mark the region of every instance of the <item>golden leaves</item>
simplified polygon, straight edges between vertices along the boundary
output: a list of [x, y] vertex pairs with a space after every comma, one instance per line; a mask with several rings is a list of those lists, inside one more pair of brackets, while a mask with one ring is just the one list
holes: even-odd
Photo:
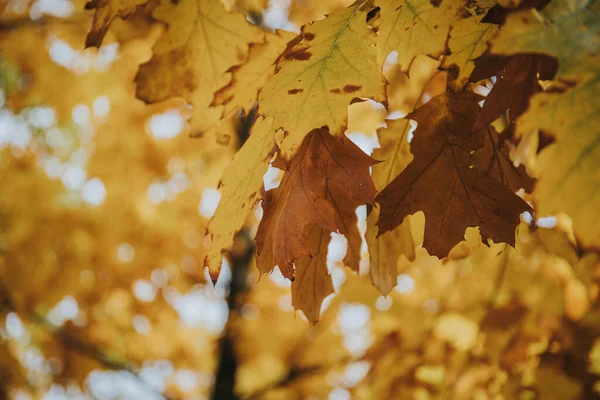
[[600, 199], [600, 179], [597, 162], [600, 156], [600, 135], [597, 128], [599, 121], [598, 103], [596, 99], [600, 91], [598, 80], [600, 72], [598, 56], [588, 60], [585, 65], [589, 66], [589, 73], [575, 87], [568, 89], [563, 93], [541, 93], [534, 96], [527, 111], [517, 122], [517, 131], [523, 133], [533, 129], [540, 129], [555, 136], [556, 143], [543, 150], [540, 156], [540, 175], [533, 194], [538, 212], [542, 215], [554, 214], [561, 211], [567, 212], [572, 219], [576, 236], [584, 247], [597, 248], [600, 244], [600, 228], [594, 216]]
[[[249, 138], [235, 156], [222, 175], [219, 186], [222, 198], [216, 211], [207, 228], [207, 232], [211, 237], [212, 241], [210, 249], [205, 260], [205, 265], [209, 267], [211, 275], [215, 281], [219, 274], [223, 252], [232, 245], [235, 233], [241, 229], [247, 216], [254, 206], [260, 200], [260, 189], [271, 158], [274, 153], [276, 147], [274, 139], [271, 134], [272, 122], [261, 117], [256, 123]], [[252, 164], [252, 168], [247, 167]]]
[[227, 12], [219, 0], [182, 0], [174, 3], [170, 2], [161, 3], [152, 15], [170, 25], [165, 34], [154, 46], [152, 59], [141, 67], [136, 78], [137, 86], [137, 97], [151, 104], [175, 96], [181, 96], [193, 105], [194, 112], [190, 122], [194, 133], [201, 133], [216, 126], [221, 118], [222, 112], [219, 108], [210, 108], [214, 92], [229, 82], [229, 68], [246, 60], [249, 44], [263, 41], [263, 34], [258, 27], [251, 25], [241, 14]]
[[442, 64], [442, 68], [456, 68], [458, 71], [455, 79], [452, 83], [452, 87], [457, 88], [462, 88], [467, 82], [474, 68], [474, 60], [483, 54], [487, 49], [487, 43], [498, 31], [497, 25], [481, 22], [484, 16], [473, 16], [453, 23], [450, 31], [448, 45], [450, 51], [450, 55], [444, 58]]
[[586, 56], [597, 52], [600, 47], [600, 38], [597, 33], [600, 28], [600, 15], [597, 9], [589, 9], [590, 1], [566, 0], [553, 0], [541, 11], [530, 9], [509, 14], [504, 25], [497, 36], [491, 41], [491, 51], [496, 54], [535, 53], [543, 53], [559, 58], [559, 65], [558, 76], [563, 75], [586, 64]]
[[381, 26], [377, 41], [378, 45], [378, 62], [381, 66], [390, 52], [396, 51], [398, 55], [398, 63], [406, 71], [414, 58], [419, 55], [429, 55], [437, 57], [444, 51], [450, 26], [456, 15], [464, 6], [464, 1], [445, 0], [438, 2], [433, 2], [429, 0], [381, 0], [376, 3], [381, 7]]
[[366, 12], [356, 5], [335, 13], [322, 20], [303, 27], [301, 34], [288, 44], [287, 48], [279, 57], [274, 75], [267, 81], [259, 96], [259, 111], [261, 115], [273, 116], [275, 126], [284, 129], [286, 134], [281, 146], [281, 154], [288, 158], [293, 155], [307, 133], [313, 129], [326, 125], [333, 134], [341, 134], [345, 130], [347, 107], [353, 99], [360, 97], [368, 97], [381, 102], [384, 96], [384, 80], [377, 67], [374, 58], [374, 45], [375, 35], [365, 22]]
[[[514, 230], [519, 222], [519, 213], [531, 209], [525, 202], [493, 178], [481, 174], [471, 167], [471, 152], [483, 146], [481, 131], [473, 131], [476, 116], [479, 109], [477, 96], [471, 93], [455, 95], [448, 92], [435, 98], [410, 115], [419, 123], [410, 147], [415, 158], [401, 174], [378, 195], [377, 200], [382, 206], [378, 225], [381, 233], [391, 230], [400, 224], [407, 215], [424, 210], [426, 220], [424, 246], [430, 253], [439, 257], [445, 257], [453, 246], [461, 240], [467, 226], [480, 226], [483, 238], [491, 238], [496, 242], [514, 243]], [[429, 190], [431, 184], [435, 187], [435, 191]]]
[[346, 138], [332, 136], [326, 128], [312, 130], [306, 137], [300, 149], [291, 162], [279, 187], [266, 193], [263, 203], [264, 214], [256, 235], [258, 263], [262, 270], [271, 270], [276, 264], [286, 278], [293, 279], [294, 274], [293, 263], [299, 257], [313, 255], [307, 239], [310, 226], [315, 225], [320, 227], [326, 232], [340, 231], [345, 234], [352, 223], [345, 222], [354, 215], [348, 216], [346, 209], [353, 211], [358, 205], [366, 203], [371, 204], [376, 193], [369, 174], [369, 166], [375, 162]]

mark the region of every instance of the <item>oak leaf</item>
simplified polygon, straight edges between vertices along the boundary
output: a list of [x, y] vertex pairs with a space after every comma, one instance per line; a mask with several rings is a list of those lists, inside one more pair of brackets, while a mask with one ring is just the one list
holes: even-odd
[[379, 221], [380, 235], [398, 226], [407, 215], [423, 210], [426, 219], [424, 245], [430, 253], [443, 258], [454, 245], [462, 240], [466, 227], [479, 225], [483, 241], [490, 238], [497, 242], [514, 243], [514, 231], [519, 222], [519, 213], [530, 209], [526, 203], [494, 178], [481, 175], [480, 171], [471, 167], [471, 152], [482, 147], [484, 143], [481, 131], [473, 131], [474, 117], [479, 110], [478, 96], [468, 92], [455, 95], [449, 92], [435, 98], [409, 116], [417, 121], [418, 126], [411, 144], [411, 150], [415, 158], [401, 174], [377, 196], [377, 202], [382, 206]]
[[153, 48], [153, 57], [149, 62], [141, 66], [136, 78], [138, 98], [149, 103], [159, 102], [171, 97], [182, 97], [193, 105], [193, 115], [190, 122], [193, 133], [201, 133], [216, 126], [221, 118], [222, 112], [218, 107], [209, 107], [212, 101], [214, 92], [229, 82], [229, 69], [247, 59], [248, 44], [264, 41], [264, 35], [259, 28], [249, 23], [241, 13], [227, 12], [219, 0], [182, 0], [177, 2], [162, 2], [153, 13], [154, 17], [169, 24], [167, 31]]
[[257, 231], [256, 237], [258, 264], [261, 271], [271, 270], [277, 264], [285, 277], [292, 280], [294, 273], [292, 264], [301, 255], [312, 255], [308, 241], [309, 226], [316, 225], [328, 233], [338, 230], [342, 233], [347, 232], [352, 223], [344, 210], [353, 210], [360, 204], [372, 204], [376, 192], [369, 173], [369, 167], [376, 162], [364, 153], [346, 137], [333, 137], [325, 127], [309, 132], [290, 164], [279, 187], [266, 193], [263, 203], [264, 214]]
[[318, 226], [313, 225], [311, 231], [308, 235], [308, 242], [312, 256], [302, 255], [296, 261], [295, 278], [292, 284], [292, 304], [295, 309], [303, 311], [310, 323], [316, 323], [319, 319], [321, 306], [324, 298], [333, 293], [334, 289], [331, 276], [328, 272], [327, 265], [327, 260], [328, 246], [331, 238], [329, 233], [325, 230]]
[[274, 117], [276, 126], [284, 129], [287, 133], [281, 145], [281, 152], [287, 159], [297, 150], [306, 134], [316, 127], [327, 125], [333, 134], [341, 134], [345, 131], [348, 106], [353, 99], [360, 97], [367, 97], [380, 102], [384, 101], [385, 89], [385, 82], [375, 62], [374, 46], [375, 34], [365, 21], [367, 12], [356, 5], [334, 13], [326, 18], [303, 27], [301, 33], [289, 43], [286, 49], [279, 57], [274, 74], [267, 82], [259, 95], [259, 111], [262, 115]]
[[398, 63], [406, 71], [414, 58], [419, 55], [439, 56], [445, 50], [448, 33], [452, 22], [466, 3], [459, 0], [446, 0], [433, 2], [429, 0], [382, 0], [375, 3], [381, 7], [381, 20], [380, 33], [378, 37], [378, 62], [382, 67], [385, 60], [392, 51], [396, 51], [398, 55]]

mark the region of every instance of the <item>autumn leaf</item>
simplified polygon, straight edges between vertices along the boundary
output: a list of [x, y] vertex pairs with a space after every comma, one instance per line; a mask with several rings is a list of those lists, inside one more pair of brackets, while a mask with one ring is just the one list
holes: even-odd
[[281, 154], [288, 159], [297, 150], [306, 134], [316, 127], [327, 126], [332, 134], [341, 134], [345, 131], [348, 105], [354, 98], [367, 97], [379, 102], [383, 102], [385, 91], [385, 82], [374, 60], [374, 46], [375, 34], [366, 23], [366, 12], [356, 5], [332, 14], [326, 18], [303, 27], [301, 33], [289, 43], [286, 49], [279, 57], [274, 74], [266, 83], [259, 96], [259, 111], [261, 115], [274, 117], [275, 126], [283, 128], [287, 134], [281, 145]]
[[519, 213], [530, 209], [526, 203], [495, 179], [481, 175], [479, 171], [471, 167], [471, 151], [481, 148], [484, 144], [481, 131], [473, 131], [474, 118], [480, 109], [477, 104], [478, 96], [467, 92], [457, 95], [450, 93], [438, 96], [409, 116], [419, 124], [411, 144], [411, 150], [415, 158], [401, 174], [377, 196], [377, 202], [382, 206], [378, 224], [381, 234], [391, 230], [400, 224], [405, 217], [418, 211], [424, 211], [426, 220], [424, 246], [430, 253], [443, 258], [455, 244], [461, 241], [466, 228], [470, 226], [480, 226], [483, 240], [490, 238], [497, 242], [514, 243], [514, 231], [519, 221]]
[[557, 77], [579, 67], [589, 54], [597, 52], [600, 47], [600, 38], [598, 34], [600, 27], [600, 15], [597, 8], [593, 9], [588, 7], [592, 2], [585, 0], [553, 0], [541, 11], [530, 9], [509, 14], [504, 25], [497, 36], [491, 42], [491, 50], [492, 54], [542, 53], [556, 57], [559, 61]]
[[249, 23], [242, 14], [227, 12], [219, 0], [196, 1], [192, 0], [182, 0], [177, 2], [163, 2], [155, 10], [152, 16], [170, 25], [166, 33], [154, 46], [152, 59], [141, 67], [136, 78], [137, 86], [137, 97], [149, 103], [157, 102], [176, 96], [182, 97], [193, 105], [193, 115], [190, 121], [193, 132], [197, 134], [214, 127], [221, 120], [222, 111], [217, 107], [210, 108], [214, 92], [228, 83], [230, 74], [228, 70], [246, 60], [249, 44], [263, 42], [264, 35], [259, 28]]
[[[256, 123], [249, 138], [238, 152], [222, 175], [219, 185], [221, 192], [221, 199], [213, 217], [209, 222], [206, 233], [212, 238], [211, 246], [204, 262], [209, 268], [210, 273], [214, 280], [219, 276], [223, 252], [231, 246], [235, 235], [242, 227], [246, 218], [260, 198], [260, 188], [263, 182], [263, 177], [267, 170], [276, 147], [274, 139], [271, 134], [272, 121], [260, 117]], [[252, 164], [252, 168], [247, 167]]]
[[332, 280], [327, 268], [327, 249], [331, 238], [329, 233], [321, 227], [314, 225], [308, 235], [308, 242], [312, 256], [303, 255], [298, 258], [295, 264], [295, 278], [292, 284], [292, 304], [295, 309], [303, 311], [310, 323], [314, 323], [319, 320], [321, 307], [323, 299], [334, 292]]
[[[600, 157], [599, 111], [597, 98], [600, 92], [599, 80], [600, 74], [600, 62], [597, 56], [585, 61], [589, 71], [581, 81], [563, 93], [539, 93], [532, 98], [530, 107], [517, 122], [517, 132], [523, 133], [532, 129], [539, 129], [554, 136], [557, 142], [544, 149], [540, 155], [541, 172], [533, 193], [537, 212], [541, 215], [553, 214], [562, 211], [567, 213], [573, 220], [575, 234], [583, 246], [597, 248], [600, 244], [600, 228], [595, 217], [597, 205], [600, 200], [600, 178], [597, 161]], [[582, 73], [574, 71], [572, 79], [581, 78]], [[564, 75], [568, 79], [572, 76]]]
[[87, 35], [85, 45], [87, 47], [100, 47], [113, 19], [117, 17], [125, 18], [134, 12], [137, 7], [147, 3], [149, 0], [92, 0], [85, 4], [85, 9], [94, 9], [95, 11], [91, 28]]
[[524, 166], [515, 167], [509, 155], [509, 143], [500, 139], [498, 133], [489, 125], [484, 131], [484, 146], [474, 152], [472, 162], [474, 167], [484, 176], [492, 177], [514, 192], [522, 188], [528, 193], [532, 192], [534, 180], [527, 174]]
[[539, 88], [538, 79], [551, 79], [556, 70], [556, 61], [549, 56], [524, 54], [510, 57], [504, 57], [484, 55], [475, 62], [475, 67], [470, 78], [471, 83], [496, 75], [496, 82], [485, 100], [482, 111], [479, 115], [474, 129], [478, 130], [482, 129], [502, 115], [505, 111], [509, 109], [509, 122], [513, 122], [526, 110], [530, 98]]
[[[413, 260], [415, 256], [415, 240], [412, 234], [413, 217], [409, 216], [398, 226], [391, 231], [379, 235], [379, 230], [376, 224], [379, 217], [379, 209], [374, 207], [367, 219], [367, 228], [365, 236], [370, 255], [370, 273], [374, 286], [380, 290], [382, 294], [387, 295], [396, 284], [397, 270], [397, 264], [399, 257], [403, 255], [409, 260]], [[377, 189], [382, 190], [398, 176], [413, 159], [409, 146], [408, 136], [411, 129], [411, 121], [405, 118], [387, 121], [387, 127], [378, 130], [378, 136], [380, 147], [375, 149], [373, 153], [374, 158], [381, 161], [372, 167], [372, 178]], [[439, 62], [425, 56], [419, 56], [413, 61], [408, 75], [398, 68], [388, 74], [388, 93], [390, 110], [406, 113], [411, 112], [423, 101], [422, 97], [428, 85], [436, 76]]]
[[442, 68], [451, 69], [456, 69], [455, 78], [450, 85], [455, 89], [464, 87], [475, 66], [474, 60], [483, 54], [487, 49], [489, 40], [497, 33], [498, 29], [497, 25], [480, 22], [484, 16], [474, 16], [457, 21], [451, 25], [448, 47], [450, 51], [450, 55], [444, 58], [442, 64]]
[[247, 114], [257, 101], [259, 91], [273, 74], [275, 68], [274, 63], [287, 44], [295, 35], [285, 31], [279, 31], [274, 34], [266, 34], [264, 43], [251, 43], [247, 59], [243, 64], [237, 65], [229, 69], [231, 76], [230, 82], [215, 93], [211, 106], [223, 106], [223, 116], [230, 115], [239, 110], [244, 110]]
[[419, 55], [429, 55], [437, 57], [445, 50], [447, 38], [451, 23], [464, 5], [464, 1], [446, 0], [435, 2], [428, 0], [381, 0], [375, 3], [381, 7], [381, 23], [380, 32], [377, 40], [378, 48], [378, 62], [381, 66], [390, 52], [394, 51], [398, 52], [398, 62], [403, 70], [407, 70], [414, 58]]
[[263, 201], [264, 214], [256, 235], [258, 264], [263, 265], [260, 270], [265, 270], [265, 259], [273, 262], [271, 269], [277, 264], [285, 277], [292, 279], [294, 274], [292, 264], [301, 255], [312, 255], [308, 241], [308, 227], [315, 224], [328, 233], [338, 230], [344, 234], [347, 230], [341, 222], [351, 225], [340, 206], [344, 201], [344, 207], [354, 210], [358, 205], [366, 203], [370, 204], [374, 201], [375, 191], [368, 169], [375, 162], [346, 138], [331, 136], [326, 127], [310, 131], [288, 168], [279, 187], [266, 193], [266, 197]]

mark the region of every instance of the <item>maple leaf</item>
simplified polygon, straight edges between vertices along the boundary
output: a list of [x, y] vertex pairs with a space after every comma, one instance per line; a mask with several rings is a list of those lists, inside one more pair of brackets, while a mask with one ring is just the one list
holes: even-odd
[[228, 70], [246, 59], [249, 44], [264, 41], [264, 33], [257, 27], [249, 23], [242, 14], [227, 12], [219, 0], [182, 0], [174, 3], [165, 1], [158, 6], [153, 13], [154, 17], [169, 24], [168, 30], [153, 48], [153, 57], [149, 62], [141, 66], [136, 78], [138, 98], [149, 103], [158, 102], [174, 96], [182, 97], [193, 105], [193, 113], [190, 123], [194, 133], [200, 133], [216, 126], [221, 118], [222, 110], [218, 107], [209, 107], [212, 101], [214, 92], [225, 85], [230, 79]]
[[438, 56], [445, 50], [448, 33], [452, 22], [458, 13], [464, 6], [466, 2], [455, 0], [446, 0], [435, 2], [428, 0], [380, 0], [375, 3], [381, 7], [381, 25], [378, 40], [378, 63], [382, 65], [389, 53], [395, 50], [398, 54], [398, 64], [406, 71], [414, 58], [418, 55], [425, 55]]
[[92, 0], [85, 4], [85, 9], [95, 9], [94, 16], [90, 30], [87, 35], [85, 45], [87, 47], [100, 47], [113, 19], [117, 17], [125, 18], [134, 12], [137, 7], [147, 3], [149, 0]]
[[[367, 219], [367, 227], [365, 238], [369, 249], [370, 259], [370, 274], [374, 285], [384, 295], [388, 294], [396, 284], [397, 270], [397, 264], [399, 257], [403, 255], [410, 260], [414, 260], [416, 244], [412, 234], [412, 216], [407, 217], [404, 221], [390, 232], [386, 232], [380, 235], [376, 223], [379, 216], [379, 209], [373, 208]], [[408, 137], [411, 127], [410, 119], [387, 120], [387, 127], [378, 130], [378, 137], [380, 148], [376, 148], [373, 153], [374, 158], [382, 161], [372, 166], [372, 179], [377, 189], [382, 190], [390, 183], [403, 171], [413, 158], [410, 152]], [[413, 111], [422, 101], [422, 97], [430, 82], [436, 78], [438, 62], [426, 56], [419, 56], [413, 61], [408, 75], [398, 68], [388, 74], [388, 93], [390, 110], [399, 111], [405, 113]], [[430, 93], [434, 96], [438, 93]]]
[[585, 61], [588, 71], [585, 75], [580, 71], [572, 71], [571, 75], [567, 74], [563, 77], [575, 82], [579, 79], [576, 86], [563, 93], [539, 93], [532, 98], [529, 109], [517, 121], [516, 130], [522, 134], [533, 129], [539, 129], [555, 137], [556, 142], [544, 149], [540, 155], [539, 162], [546, 168], [540, 168], [539, 179], [535, 186], [533, 194], [537, 212], [541, 215], [553, 214], [562, 211], [567, 213], [573, 220], [573, 225], [576, 236], [584, 247], [600, 248], [600, 226], [596, 217], [600, 198], [600, 175], [598, 165], [600, 157], [600, 136], [598, 128], [600, 121], [600, 111], [597, 99], [600, 93], [600, 57], [594, 56]]
[[313, 225], [308, 236], [308, 242], [312, 256], [301, 255], [295, 262], [295, 278], [292, 284], [292, 304], [295, 309], [303, 311], [310, 323], [314, 323], [319, 320], [321, 307], [323, 299], [334, 292], [332, 280], [327, 268], [327, 255], [328, 245], [331, 239], [330, 234], [319, 226]]
[[279, 31], [274, 34], [266, 34], [264, 43], [254, 43], [250, 45], [248, 56], [248, 60], [244, 63], [230, 68], [231, 78], [230, 82], [215, 93], [211, 106], [223, 106], [223, 115], [226, 116], [241, 109], [248, 113], [255, 104], [258, 98], [258, 92], [272, 75], [275, 68], [274, 63], [287, 44], [295, 35], [289, 32], [283, 31]]
[[274, 74], [266, 83], [259, 96], [259, 111], [262, 115], [275, 117], [275, 126], [284, 129], [287, 133], [281, 145], [281, 154], [288, 159], [301, 144], [306, 133], [317, 127], [327, 125], [333, 134], [342, 134], [345, 129], [348, 106], [353, 99], [360, 97], [367, 97], [380, 102], [384, 100], [385, 90], [385, 81], [374, 60], [374, 45], [375, 33], [365, 24], [366, 12], [360, 9], [359, 4], [332, 14], [326, 18], [303, 27], [301, 33], [289, 43], [286, 49], [279, 57]]
[[[262, 265], [261, 270], [272, 269], [274, 265], [278, 265], [283, 275], [289, 279], [293, 278], [293, 263], [300, 255], [311, 255], [307, 226], [317, 225], [327, 232], [339, 231], [344, 234], [351, 223], [343, 210], [354, 209], [361, 204], [372, 204], [376, 192], [369, 173], [369, 166], [376, 162], [364, 153], [347, 138], [331, 136], [326, 127], [309, 132], [286, 172], [279, 187], [266, 193], [263, 203], [264, 213], [256, 235], [258, 260], [257, 264]], [[273, 264], [267, 266], [272, 257]]]
[[528, 175], [523, 164], [516, 168], [510, 158], [508, 142], [501, 139], [497, 132], [489, 125], [484, 131], [484, 146], [474, 152], [472, 159], [473, 166], [484, 176], [488, 176], [492, 177], [514, 192], [522, 188], [528, 193], [532, 192], [534, 180]]
[[241, 229], [247, 216], [260, 198], [260, 188], [263, 182], [263, 177], [267, 170], [276, 147], [274, 139], [271, 134], [272, 121], [260, 117], [255, 124], [250, 136], [223, 173], [219, 185], [221, 193], [221, 199], [214, 215], [209, 222], [206, 233], [211, 236], [212, 242], [205, 260], [212, 278], [216, 280], [220, 271], [223, 252], [232, 245], [235, 234]]
[[450, 51], [450, 55], [444, 58], [441, 66], [446, 69], [455, 68], [459, 71], [455, 74], [455, 79], [451, 82], [450, 86], [455, 89], [463, 88], [474, 69], [474, 60], [483, 54], [487, 49], [488, 41], [497, 33], [498, 29], [497, 25], [480, 22], [484, 16], [474, 16], [468, 18], [462, 19], [452, 24], [450, 31], [448, 46]]
[[509, 110], [509, 122], [513, 122], [527, 108], [530, 97], [539, 89], [538, 79], [551, 79], [556, 70], [556, 63], [553, 58], [542, 55], [523, 54], [509, 57], [504, 57], [485, 55], [477, 60], [469, 81], [476, 82], [492, 76], [497, 76], [497, 81], [485, 100], [482, 111], [479, 115], [474, 129], [478, 130], [483, 129], [490, 123], [497, 119], [504, 111]]
[[530, 9], [509, 14], [498, 35], [491, 42], [490, 47], [492, 54], [543, 53], [556, 57], [559, 61], [557, 77], [579, 67], [588, 55], [597, 52], [600, 48], [600, 38], [597, 33], [600, 29], [600, 15], [597, 9], [591, 9], [587, 7], [594, 2], [586, 0], [553, 0], [541, 11]]
[[479, 225], [483, 239], [491, 238], [496, 242], [514, 243], [514, 231], [519, 221], [519, 213], [530, 209], [526, 203], [495, 179], [481, 175], [478, 170], [471, 168], [471, 152], [482, 147], [484, 143], [481, 131], [473, 131], [474, 117], [479, 110], [477, 103], [479, 97], [469, 92], [458, 94], [448, 93], [438, 96], [409, 116], [417, 121], [418, 126], [410, 146], [415, 158], [403, 172], [378, 195], [377, 202], [382, 206], [378, 224], [381, 234], [394, 228], [408, 215], [423, 210], [426, 219], [424, 245], [430, 253], [443, 258], [455, 244], [461, 241], [466, 227]]

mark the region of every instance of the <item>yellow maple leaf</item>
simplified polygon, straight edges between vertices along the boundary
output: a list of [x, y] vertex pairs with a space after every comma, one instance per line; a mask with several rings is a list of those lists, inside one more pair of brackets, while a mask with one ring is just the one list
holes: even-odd
[[247, 216], [260, 198], [260, 192], [263, 182], [263, 177], [267, 170], [275, 149], [275, 141], [271, 133], [272, 119], [266, 119], [259, 117], [249, 138], [235, 156], [223, 174], [220, 181], [221, 199], [213, 217], [208, 224], [207, 233], [211, 235], [212, 242], [204, 263], [209, 267], [209, 271], [214, 280], [219, 276], [223, 252], [232, 245], [235, 234], [241, 229]]
[[251, 43], [248, 55], [248, 59], [245, 63], [231, 68], [231, 80], [227, 85], [215, 92], [212, 106], [222, 106], [224, 116], [230, 115], [238, 110], [244, 110], [247, 114], [257, 101], [259, 91], [274, 72], [276, 59], [285, 48], [286, 43], [290, 41], [295, 35], [292, 33], [284, 31], [279, 31], [275, 34], [270, 34], [266, 35], [264, 43]]
[[398, 64], [406, 71], [414, 58], [420, 54], [436, 56], [441, 54], [445, 49], [449, 28], [459, 10], [463, 8], [465, 2], [454, 0], [445, 0], [436, 6], [429, 0], [381, 0], [375, 3], [381, 7], [381, 25], [378, 40], [378, 62], [382, 67], [385, 60], [392, 51], [396, 51], [398, 55]]
[[[600, 121], [600, 112], [597, 99], [600, 94], [600, 58], [596, 56], [584, 61], [589, 71], [577, 85], [563, 93], [541, 93], [532, 97], [528, 110], [517, 121], [517, 131], [521, 134], [533, 129], [539, 129], [556, 136], [556, 143], [543, 150], [540, 156], [539, 180], [534, 189], [534, 198], [537, 212], [541, 215], [554, 214], [563, 210], [572, 218], [575, 234], [584, 247], [600, 247], [600, 225], [597, 217], [598, 205], [600, 201], [600, 175], [598, 164], [600, 157], [600, 135], [598, 128]], [[572, 79], [581, 78], [582, 72], [572, 74]]]
[[[378, 229], [376, 225], [380, 209], [374, 208], [368, 217], [365, 238], [370, 252], [370, 272], [373, 284], [385, 295], [391, 291], [396, 284], [398, 258], [403, 255], [410, 260], [414, 259], [416, 246], [413, 230], [422, 225], [422, 221], [414, 220], [415, 216], [410, 216], [401, 224], [392, 231], [378, 235]], [[374, 149], [373, 158], [383, 161], [372, 167], [372, 177], [377, 190], [383, 190], [394, 178], [400, 174], [413, 159], [409, 146], [408, 136], [412, 126], [410, 120], [402, 118], [387, 121], [387, 127], [378, 130], [380, 148]], [[421, 101], [428, 84], [436, 75], [439, 62], [426, 56], [418, 56], [414, 61], [408, 74], [397, 68], [385, 74], [389, 80], [388, 91], [388, 101], [391, 111], [398, 111], [405, 114], [414, 110]]]
[[447, 69], [454, 66], [459, 70], [455, 80], [450, 85], [456, 89], [461, 88], [466, 84], [470, 75], [474, 68], [474, 59], [482, 55], [487, 49], [488, 42], [498, 31], [497, 25], [480, 22], [484, 16], [473, 16], [456, 22], [452, 25], [448, 44], [451, 54], [442, 61], [442, 67]]
[[153, 48], [153, 58], [141, 67], [136, 79], [137, 83], [137, 97], [149, 103], [158, 102], [178, 95], [193, 104], [194, 110], [190, 123], [194, 133], [200, 133], [213, 127], [220, 121], [222, 110], [209, 107], [215, 91], [226, 84], [229, 80], [228, 69], [246, 60], [249, 43], [262, 42], [264, 35], [259, 28], [249, 23], [242, 14], [227, 12], [219, 0], [182, 0], [178, 2], [163, 1], [154, 11], [153, 16], [169, 24], [168, 30]]
[[384, 80], [375, 64], [374, 55], [374, 33], [366, 24], [366, 12], [356, 5], [330, 15], [325, 19], [303, 27], [301, 34], [291, 41], [279, 60], [274, 74], [261, 91], [259, 98], [259, 111], [262, 115], [274, 117], [275, 127], [286, 130], [286, 136], [282, 143], [281, 153], [288, 159], [293, 154], [309, 131], [327, 125], [333, 134], [341, 134], [345, 130], [348, 106], [353, 99], [359, 97], [368, 97], [381, 102], [384, 97]]
[[589, 8], [590, 0], [554, 0], [539, 12], [533, 8], [509, 14], [499, 33], [491, 42], [491, 52], [497, 54], [542, 53], [553, 55], [559, 59], [558, 77], [582, 66], [587, 55], [597, 52], [600, 48], [600, 37], [597, 33], [600, 29], [600, 14], [597, 9]]

